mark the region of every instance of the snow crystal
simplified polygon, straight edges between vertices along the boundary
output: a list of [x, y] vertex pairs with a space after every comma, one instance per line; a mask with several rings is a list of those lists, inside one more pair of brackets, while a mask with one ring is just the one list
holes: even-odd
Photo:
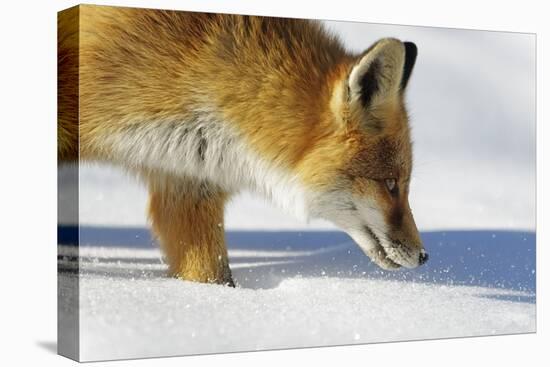
[[[82, 360], [131, 358], [364, 343], [531, 332], [535, 332], [534, 250], [534, 234], [499, 232], [499, 248], [492, 241], [491, 232], [472, 232], [422, 233], [431, 261], [419, 269], [388, 272], [378, 269], [344, 234], [331, 232], [301, 234], [285, 232], [276, 233], [228, 232], [230, 263], [237, 288], [189, 282], [168, 278], [160, 251], [143, 234], [137, 243], [134, 235], [125, 234], [132, 247], [122, 244], [111, 246], [103, 238], [97, 244], [88, 229], [81, 229], [81, 237], [86, 246], [80, 247], [80, 348]], [[73, 276], [75, 247], [60, 245], [61, 290], [68, 292], [63, 283]], [[529, 238], [528, 244], [522, 241], [524, 235]]]

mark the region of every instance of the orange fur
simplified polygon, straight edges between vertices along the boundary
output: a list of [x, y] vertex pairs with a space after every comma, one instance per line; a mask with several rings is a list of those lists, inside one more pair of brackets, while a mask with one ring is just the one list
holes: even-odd
[[[339, 182], [351, 182], [353, 194], [373, 197], [382, 206], [388, 222], [399, 222], [392, 231], [399, 239], [411, 241], [413, 247], [421, 246], [406, 195], [397, 200], [388, 197], [382, 184], [372, 181], [395, 177], [408, 195], [408, 181], [412, 167], [410, 136], [402, 95], [396, 92], [367, 110], [349, 99], [349, 89], [346, 85], [350, 72], [366, 54], [354, 55], [347, 53], [337, 39], [326, 32], [318, 22], [306, 20], [82, 5], [59, 14], [59, 156], [61, 160], [73, 159], [79, 154], [82, 159], [100, 160], [119, 164], [140, 174], [149, 184], [150, 197], [149, 216], [167, 257], [171, 274], [189, 280], [224, 283], [231, 281], [223, 235], [223, 207], [230, 194], [214, 184], [157, 170], [140, 163], [126, 161], [105, 138], [155, 123], [166, 126], [185, 124], [208, 106], [213, 106], [218, 117], [242, 136], [251, 150], [274, 167], [294, 174], [304, 187], [321, 192]], [[387, 58], [398, 65], [402, 60], [401, 43], [390, 39]]]
[[58, 19], [58, 158], [60, 161], [69, 160], [75, 160], [78, 156], [78, 124], [79, 78], [79, 19], [80, 7], [77, 6], [66, 10], [60, 13]]
[[158, 177], [150, 184], [149, 211], [149, 217], [152, 223], [152, 228], [159, 239], [169, 265], [169, 274], [187, 280], [203, 282], [214, 282], [233, 285], [228, 260], [224, 237], [223, 221], [224, 207], [227, 195], [218, 188], [184, 180], [176, 177], [164, 177], [160, 181]]

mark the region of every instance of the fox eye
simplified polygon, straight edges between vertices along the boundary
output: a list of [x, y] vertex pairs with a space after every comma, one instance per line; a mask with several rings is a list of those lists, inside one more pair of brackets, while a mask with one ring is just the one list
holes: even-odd
[[393, 195], [397, 194], [397, 183], [395, 179], [391, 178], [387, 179], [385, 179], [385, 183], [387, 188], [389, 192]]

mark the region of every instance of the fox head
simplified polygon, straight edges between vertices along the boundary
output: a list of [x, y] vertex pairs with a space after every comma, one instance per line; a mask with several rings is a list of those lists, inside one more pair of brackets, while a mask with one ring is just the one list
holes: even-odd
[[312, 205], [312, 214], [331, 221], [348, 233], [374, 262], [384, 269], [395, 269], [401, 267], [414, 268], [424, 263], [429, 258], [423, 247], [408, 201], [409, 189], [412, 167], [412, 147], [407, 113], [404, 102], [404, 93], [416, 59], [417, 51], [415, 44], [394, 39], [382, 39], [343, 68], [343, 72], [331, 81], [328, 115], [330, 131], [326, 133], [330, 138], [331, 144], [319, 144], [315, 162], [306, 162], [309, 166], [309, 176], [320, 193]]

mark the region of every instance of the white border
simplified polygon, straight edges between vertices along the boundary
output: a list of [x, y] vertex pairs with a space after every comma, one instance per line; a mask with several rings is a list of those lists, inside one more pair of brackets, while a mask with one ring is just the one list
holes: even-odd
[[[0, 333], [2, 349], [0, 360], [3, 365], [69, 365], [73, 363], [52, 353], [42, 344], [56, 340], [56, 208], [56, 143], [55, 139], [56, 109], [56, 11], [77, 4], [71, 1], [12, 2], [4, 4], [1, 12], [2, 82], [1, 154], [2, 160], [2, 203], [0, 207], [4, 215], [2, 243]], [[550, 60], [543, 41], [549, 36], [545, 2], [525, 0], [511, 4], [501, 1], [460, 0], [452, 3], [437, 1], [379, 1], [374, 8], [364, 1], [339, 0], [328, 3], [287, 0], [263, 2], [248, 0], [218, 1], [198, 0], [176, 1], [128, 1], [94, 1], [103, 4], [299, 17], [493, 30], [537, 32], [537, 106], [538, 200], [537, 215], [538, 333], [527, 335], [381, 344], [373, 345], [217, 355], [116, 362], [116, 366], [167, 366], [196, 365], [250, 366], [315, 365], [405, 365], [444, 366], [486, 365], [497, 366], [540, 365], [548, 358], [542, 345], [549, 345], [548, 318], [540, 311], [547, 298], [548, 271], [540, 266], [548, 256], [544, 243], [548, 243], [548, 227], [543, 227], [543, 207], [548, 209], [548, 202], [541, 190], [547, 171], [543, 171], [544, 151], [543, 140], [550, 141], [543, 123], [543, 85], [548, 85], [548, 73], [542, 74], [543, 59]], [[100, 367], [109, 363], [96, 363]]]

